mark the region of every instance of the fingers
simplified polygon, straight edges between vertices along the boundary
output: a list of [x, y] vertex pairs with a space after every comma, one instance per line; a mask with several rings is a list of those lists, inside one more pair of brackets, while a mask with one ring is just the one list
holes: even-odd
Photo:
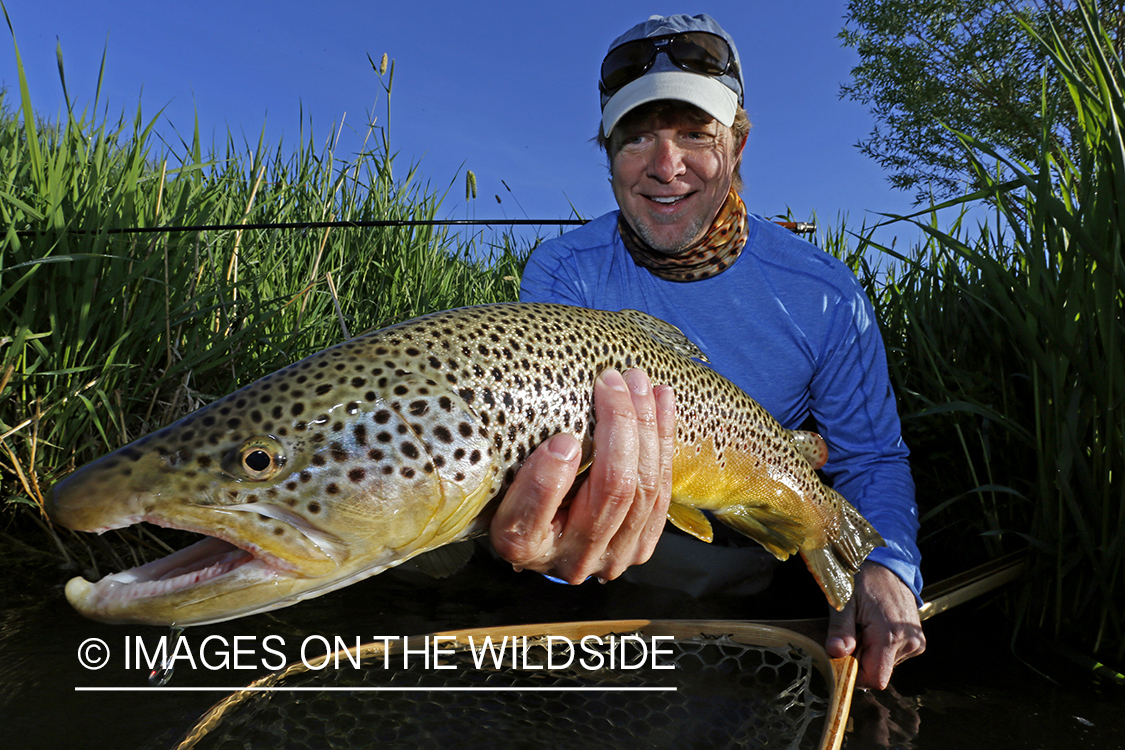
[[577, 456], [571, 457], [568, 450], [578, 444], [558, 442], [567, 436], [556, 436], [535, 450], [521, 469], [492, 520], [491, 531], [494, 548], [505, 559], [519, 567], [550, 573], [576, 584], [593, 575], [606, 580], [618, 577], [628, 567], [649, 559], [663, 529], [671, 494], [672, 461], [676, 424], [674, 398], [668, 386], [653, 387], [646, 374], [636, 369], [624, 374], [609, 369], [596, 378], [594, 390], [595, 428], [594, 440], [595, 452], [586, 481], [579, 487], [568, 507], [562, 507], [577, 468]]
[[892, 572], [878, 563], [865, 563], [856, 578], [856, 588], [852, 599], [840, 613], [831, 613], [826, 650], [833, 657], [854, 652], [860, 662], [856, 685], [861, 688], [886, 689], [896, 665], [925, 651], [925, 640], [913, 592]]
[[825, 648], [830, 657], [837, 658], [852, 654], [855, 650], [857, 643], [855, 632], [856, 628], [855, 619], [855, 596], [853, 596], [842, 610], [829, 609], [829, 621]]
[[575, 436], [560, 434], [547, 440], [529, 456], [499, 505], [490, 523], [490, 537], [494, 548], [501, 557], [519, 568], [538, 569], [550, 564], [551, 557], [555, 550], [555, 540], [561, 532], [565, 517], [560, 507], [574, 481], [579, 464], [580, 445]]
[[[614, 371], [606, 371], [595, 389], [595, 457], [588, 483], [579, 494], [572, 519], [575, 523], [574, 576], [593, 575], [608, 580], [618, 577], [630, 566], [643, 563], [650, 557], [663, 530], [671, 493], [672, 456], [675, 438], [675, 410], [671, 389], [665, 386], [653, 388], [648, 377], [641, 370], [630, 370], [622, 377]], [[588, 518], [592, 525], [583, 525]]]

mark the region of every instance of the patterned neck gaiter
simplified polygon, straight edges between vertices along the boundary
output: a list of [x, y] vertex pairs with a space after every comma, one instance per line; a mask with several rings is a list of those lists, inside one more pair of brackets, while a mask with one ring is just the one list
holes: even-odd
[[623, 214], [619, 216], [618, 228], [625, 246], [636, 264], [645, 268], [658, 277], [675, 282], [691, 282], [716, 276], [730, 266], [739, 256], [747, 241], [748, 229], [746, 209], [741, 197], [732, 190], [705, 235], [684, 253], [674, 257], [663, 254], [651, 248], [634, 231], [625, 219]]

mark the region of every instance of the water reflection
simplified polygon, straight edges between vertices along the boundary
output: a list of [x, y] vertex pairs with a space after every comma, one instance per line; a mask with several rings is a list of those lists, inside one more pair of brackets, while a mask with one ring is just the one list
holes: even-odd
[[919, 702], [918, 698], [902, 696], [892, 683], [883, 691], [858, 690], [854, 693], [851, 711], [850, 731], [847, 736], [846, 747], [850, 750], [857, 748], [904, 749], [915, 748], [914, 740], [919, 736], [921, 720], [918, 710]]
[[[1120, 693], [1056, 688], [1011, 657], [1003, 624], [982, 609], [949, 612], [927, 622], [928, 652], [896, 669], [892, 689], [855, 694], [846, 750], [905, 748], [920, 750], [975, 747], [1003, 750], [1028, 747], [1096, 747], [1100, 750], [1125, 749]], [[42, 748], [108, 746], [131, 750], [141, 747], [166, 748], [196, 722], [217, 697], [213, 694], [172, 693], [154, 688], [143, 693], [76, 693], [76, 685], [146, 685], [149, 669], [124, 671], [119, 656], [114, 667], [93, 673], [80, 668], [75, 655], [81, 641], [97, 636], [119, 650], [126, 637], [157, 638], [167, 629], [101, 625], [82, 619], [64, 602], [61, 584], [67, 573], [45, 565], [30, 575], [21, 570], [0, 586], [0, 733], [20, 740], [4, 747]], [[384, 575], [289, 609], [192, 631], [194, 639], [214, 634], [226, 637], [284, 635], [287, 643], [298, 644], [308, 635], [378, 636], [416, 634], [464, 627], [607, 618], [722, 619], [729, 603], [661, 598], [620, 585], [564, 587], [482, 563], [441, 581], [406, 574]], [[214, 673], [179, 663], [172, 684], [182, 686], [245, 684], [261, 675], [253, 671]], [[762, 617], [750, 611], [735, 611], [735, 618]]]

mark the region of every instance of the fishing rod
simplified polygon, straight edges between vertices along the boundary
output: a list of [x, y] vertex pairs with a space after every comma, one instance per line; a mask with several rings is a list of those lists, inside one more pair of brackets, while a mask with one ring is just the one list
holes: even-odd
[[[83, 229], [66, 230], [73, 234], [141, 234], [162, 233], [288, 229], [352, 228], [459, 226], [538, 226], [542, 225], [579, 226], [589, 223], [589, 219], [454, 219], [433, 220], [395, 219], [352, 221], [345, 220], [260, 223], [236, 223], [195, 225]], [[817, 230], [816, 224], [808, 222], [774, 221], [779, 225], [797, 234], [812, 234]], [[31, 237], [43, 231], [34, 229], [16, 230], [18, 238]]]
[[[67, 231], [76, 234], [131, 234], [247, 230], [290, 229], [403, 227], [428, 226], [489, 226], [498, 225], [513, 226], [536, 225], [585, 225], [589, 219], [449, 219], [443, 220], [385, 219], [378, 220], [351, 221], [347, 220], [258, 223], [236, 223], [170, 226], [136, 227], [93, 229], [75, 229]], [[36, 235], [40, 230], [29, 229], [16, 231], [19, 237]]]

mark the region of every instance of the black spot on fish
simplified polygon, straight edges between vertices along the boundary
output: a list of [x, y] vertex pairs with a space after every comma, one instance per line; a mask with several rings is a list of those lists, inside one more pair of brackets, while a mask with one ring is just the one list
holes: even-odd
[[434, 435], [443, 443], [450, 443], [454, 440], [448, 428], [443, 425], [436, 426], [433, 431]]
[[412, 459], [415, 459], [419, 457], [419, 452], [417, 446], [412, 443], [405, 442], [400, 445], [400, 449], [403, 454]]
[[472, 427], [468, 422], [461, 422], [458, 426], [458, 430], [462, 437], [468, 438], [472, 436], [473, 432]]
[[353, 468], [348, 473], [348, 477], [352, 482], [357, 483], [361, 482], [365, 477], [366, 471], [362, 468]]
[[391, 416], [391, 411], [383, 409], [375, 413], [374, 417], [374, 421], [378, 424], [386, 424], [390, 420]]
[[340, 490], [339, 486], [335, 483], [329, 483], [325, 488], [325, 493], [332, 495], [339, 494]]
[[314, 500], [309, 502], [306, 507], [309, 512], [315, 514], [320, 513], [321, 509], [320, 503]]
[[319, 386], [314, 390], [317, 395], [324, 395], [331, 391], [333, 387], [331, 384], [326, 383]]

